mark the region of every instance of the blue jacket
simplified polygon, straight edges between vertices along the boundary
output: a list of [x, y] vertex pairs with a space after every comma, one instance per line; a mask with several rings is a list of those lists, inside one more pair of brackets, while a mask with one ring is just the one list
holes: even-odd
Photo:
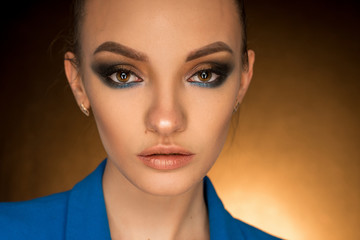
[[[52, 239], [50, 240], [64, 239], [68, 240], [91, 239], [101, 240], [110, 239], [110, 233], [105, 206], [102, 185], [102, 177], [106, 161], [103, 161], [97, 168], [97, 169], [83, 180], [74, 186], [72, 190], [28, 201], [8, 203], [0, 203], [0, 239], [35, 239], [39, 240], [44, 239]], [[210, 240], [274, 240], [278, 239], [263, 232], [245, 223], [233, 218], [225, 209], [214, 188], [209, 179], [206, 176], [204, 180], [205, 198], [207, 204], [209, 217], [210, 235]]]

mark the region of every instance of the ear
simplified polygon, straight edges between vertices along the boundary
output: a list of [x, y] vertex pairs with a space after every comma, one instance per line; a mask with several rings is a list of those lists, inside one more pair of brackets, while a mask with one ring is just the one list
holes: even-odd
[[74, 61], [76, 59], [75, 55], [71, 52], [66, 52], [66, 53], [64, 57], [64, 67], [66, 76], [73, 93], [79, 107], [82, 103], [86, 109], [90, 109], [90, 103], [85, 90], [79, 69], [76, 65]]
[[241, 103], [250, 84], [253, 74], [253, 67], [255, 60], [255, 52], [252, 50], [248, 50], [248, 67], [247, 69], [242, 71], [241, 75], [241, 79], [240, 88], [238, 93], [236, 105]]

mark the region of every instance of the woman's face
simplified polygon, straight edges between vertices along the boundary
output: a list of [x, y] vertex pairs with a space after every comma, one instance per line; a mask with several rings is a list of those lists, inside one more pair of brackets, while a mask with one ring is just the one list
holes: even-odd
[[[241, 101], [251, 78], [251, 66], [248, 72], [241, 72], [241, 27], [235, 4], [230, 0], [184, 0], [180, 1], [158, 0], [133, 0], [129, 1], [107, 0], [88, 0], [86, 6], [81, 35], [81, 79], [76, 77], [76, 68], [65, 63], [66, 72], [78, 103], [92, 109], [103, 144], [108, 156], [108, 165], [120, 173], [125, 179], [140, 190], [157, 195], [174, 195], [187, 191], [205, 176], [217, 158], [225, 141], [231, 117], [237, 101]], [[250, 65], [252, 65], [252, 54], [250, 54]]]

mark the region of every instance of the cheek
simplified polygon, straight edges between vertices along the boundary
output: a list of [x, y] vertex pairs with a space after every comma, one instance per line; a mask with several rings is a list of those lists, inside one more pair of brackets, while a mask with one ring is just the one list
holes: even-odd
[[223, 96], [221, 100], [212, 97], [216, 96], [219, 97], [223, 94], [209, 94], [209, 96], [202, 96], [198, 95], [198, 97], [206, 97], [207, 101], [201, 104], [196, 104], [196, 107], [194, 106], [193, 112], [190, 113], [189, 124], [185, 138], [192, 143], [190, 143], [193, 148], [197, 153], [196, 170], [201, 176], [205, 176], [214, 164], [216, 161], [221, 151], [226, 139], [232, 112], [232, 97], [228, 96]]
[[[141, 109], [142, 98], [140, 99], [141, 94], [136, 94], [136, 89], [111, 89], [100, 82], [100, 84], [94, 83], [89, 84], [88, 89], [91, 106], [102, 142], [109, 157], [127, 157], [131, 154], [137, 153], [143, 144], [142, 141], [144, 139], [138, 136], [144, 133], [144, 125], [142, 119], [141, 112], [136, 110]], [[137, 143], [135, 144], [128, 144], [130, 143]], [[97, 78], [95, 81], [99, 81]]]
[[207, 113], [203, 112], [203, 118], [196, 127], [198, 129], [200, 136], [204, 136], [202, 138], [206, 148], [209, 149], [221, 149], [225, 141], [227, 134], [232, 112], [228, 104], [219, 103], [212, 106]]
[[231, 119], [237, 93], [237, 84], [235, 81], [231, 81], [232, 84], [228, 84], [222, 88], [202, 91], [196, 94], [198, 100], [193, 102], [194, 106], [189, 118], [189, 129], [190, 139], [197, 139], [198, 147], [207, 157], [212, 159], [215, 161], [225, 142], [227, 135]]

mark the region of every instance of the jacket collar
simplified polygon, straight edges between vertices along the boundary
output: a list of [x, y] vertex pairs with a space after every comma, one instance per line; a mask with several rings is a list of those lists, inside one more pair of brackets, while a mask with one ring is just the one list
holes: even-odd
[[236, 224], [236, 220], [228, 213], [224, 207], [213, 186], [209, 178], [206, 176], [204, 179], [204, 193], [205, 201], [207, 205], [209, 220], [210, 236], [210, 240], [240, 240], [245, 239], [242, 232]]
[[[70, 193], [68, 201], [68, 207], [66, 229], [66, 240], [89, 239], [111, 239], [104, 198], [102, 184], [102, 178], [106, 163], [106, 158], [92, 173], [83, 180], [74, 186]], [[234, 230], [238, 229], [234, 225], [234, 220], [230, 214], [226, 211], [213, 186], [209, 178], [205, 176], [204, 181], [204, 195], [208, 210], [210, 233], [210, 239], [213, 240], [218, 239], [225, 240], [229, 239], [233, 240], [242, 239], [240, 231], [234, 235]]]
[[90, 239], [111, 239], [108, 221], [106, 211], [102, 185], [102, 178], [106, 162], [105, 159], [92, 173], [83, 180], [74, 186], [70, 193], [68, 201], [68, 211], [67, 216], [66, 231], [65, 235], [67, 240]]

